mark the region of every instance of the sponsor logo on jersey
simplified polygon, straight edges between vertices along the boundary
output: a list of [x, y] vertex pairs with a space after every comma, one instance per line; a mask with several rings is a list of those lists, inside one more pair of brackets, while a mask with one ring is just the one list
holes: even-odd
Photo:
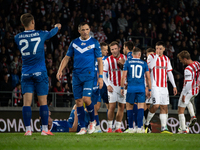
[[90, 88], [85, 88], [82, 90], [93, 90]]
[[81, 45], [83, 46], [87, 44], [82, 42]]

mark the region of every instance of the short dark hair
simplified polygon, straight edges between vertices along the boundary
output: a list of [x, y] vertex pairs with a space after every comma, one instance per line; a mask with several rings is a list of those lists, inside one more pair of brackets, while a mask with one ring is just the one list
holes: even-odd
[[190, 53], [188, 51], [184, 50], [182, 51], [179, 53], [178, 53], [177, 57], [183, 59], [185, 58], [189, 60], [190, 58], [191, 60]]
[[162, 41], [158, 41], [156, 44], [156, 46], [161, 46], [161, 44], [164, 48], [165, 47], [165, 43]]
[[133, 50], [134, 46], [135, 48], [135, 43], [131, 41], [128, 41], [124, 42], [125, 47], [128, 47], [129, 50]]
[[136, 55], [139, 51], [141, 54], [141, 49], [137, 47], [135, 47], [132, 51], [133, 55]]
[[86, 22], [82, 22], [78, 25], [78, 29], [79, 31], [81, 27], [85, 25], [88, 25], [90, 27], [88, 23]]
[[153, 48], [148, 48], [146, 51], [146, 53], [154, 52], [155, 54], [155, 49]]
[[100, 47], [104, 46], [108, 46], [109, 45], [105, 42], [101, 42], [100, 45]]
[[34, 20], [33, 14], [32, 16], [30, 13], [26, 13], [22, 15], [21, 14], [20, 20], [24, 27], [28, 27], [31, 21]]
[[116, 41], [114, 41], [110, 43], [109, 46], [110, 47], [116, 45], [119, 47], [119, 43]]

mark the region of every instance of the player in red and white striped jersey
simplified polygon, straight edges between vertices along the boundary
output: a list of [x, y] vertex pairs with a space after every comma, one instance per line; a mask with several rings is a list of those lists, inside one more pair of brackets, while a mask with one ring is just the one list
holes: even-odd
[[179, 100], [178, 106], [178, 110], [180, 125], [182, 130], [181, 133], [187, 133], [185, 123], [185, 117], [184, 115], [185, 107], [187, 107], [191, 116], [189, 127], [192, 127], [195, 123], [197, 121], [197, 117], [196, 119], [195, 115], [193, 106], [191, 102], [197, 96], [199, 92], [200, 78], [200, 63], [196, 61], [192, 61], [190, 56], [189, 52], [184, 50], [178, 54], [178, 57], [180, 61], [183, 65], [189, 65], [185, 68], [184, 73], [184, 84]]
[[[108, 93], [109, 106], [108, 111], [108, 132], [112, 132], [112, 122], [114, 118], [114, 111], [116, 106], [116, 102], [118, 102], [118, 111], [116, 115], [116, 128], [115, 132], [122, 132], [120, 128], [121, 126], [121, 122], [123, 117], [124, 111], [124, 105], [126, 102], [124, 96], [120, 94], [121, 88], [121, 83], [122, 69], [122, 65], [121, 65], [117, 62], [121, 59], [125, 59], [126, 61], [126, 56], [122, 54], [120, 54], [120, 49], [118, 43], [119, 42], [114, 41], [109, 45], [112, 55], [107, 58], [104, 62], [104, 66], [103, 79], [107, 87]], [[106, 75], [107, 71], [108, 73], [108, 78]]]
[[160, 106], [160, 111], [161, 129], [161, 133], [170, 133], [167, 128], [166, 126], [168, 117], [168, 106], [166, 105], [169, 105], [169, 95], [167, 87], [167, 76], [173, 87], [173, 91], [175, 96], [177, 93], [177, 89], [175, 84], [174, 79], [172, 72], [172, 67], [169, 59], [167, 56], [163, 55], [164, 50], [165, 52], [165, 47], [164, 42], [160, 41], [156, 43], [156, 54], [152, 54], [148, 56], [148, 58], [147, 63], [150, 70], [151, 79], [152, 85], [152, 93], [151, 97], [152, 99], [153, 105], [150, 110], [147, 117], [146, 124], [145, 122], [146, 127], [148, 126], [150, 121], [154, 115], [159, 106]]

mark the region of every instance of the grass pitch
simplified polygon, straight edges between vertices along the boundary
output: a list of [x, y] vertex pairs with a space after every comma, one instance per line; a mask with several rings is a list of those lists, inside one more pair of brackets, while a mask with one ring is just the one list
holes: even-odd
[[189, 149], [196, 150], [200, 150], [200, 134], [172, 134], [174, 135], [154, 133], [148, 134], [142, 134], [108, 133], [99, 133], [88, 135], [90, 134], [84, 135], [77, 135], [74, 133], [57, 133], [53, 136], [41, 136], [40, 133], [35, 133], [31, 136], [24, 136], [24, 133], [0, 133], [0, 150], [47, 150], [73, 150], [77, 149], [86, 150], [92, 149], [93, 150], [100, 150], [98, 149], [106, 150], [104, 149], [113, 150], [121, 149], [128, 150], [128, 149], [135, 150], [139, 149], [142, 150], [191, 150]]

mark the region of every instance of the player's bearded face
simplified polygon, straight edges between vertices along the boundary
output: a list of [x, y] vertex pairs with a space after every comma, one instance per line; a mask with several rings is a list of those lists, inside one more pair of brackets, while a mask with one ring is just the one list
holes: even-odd
[[90, 29], [88, 25], [87, 24], [83, 26], [82, 25], [79, 31], [80, 34], [82, 39], [85, 40], [89, 38]]
[[120, 54], [120, 50], [118, 46], [116, 45], [110, 47], [112, 55], [117, 58], [118, 58]]
[[156, 54], [159, 54], [157, 55], [162, 56], [164, 51], [165, 51], [165, 48], [161, 45], [157, 46], [156, 47]]

